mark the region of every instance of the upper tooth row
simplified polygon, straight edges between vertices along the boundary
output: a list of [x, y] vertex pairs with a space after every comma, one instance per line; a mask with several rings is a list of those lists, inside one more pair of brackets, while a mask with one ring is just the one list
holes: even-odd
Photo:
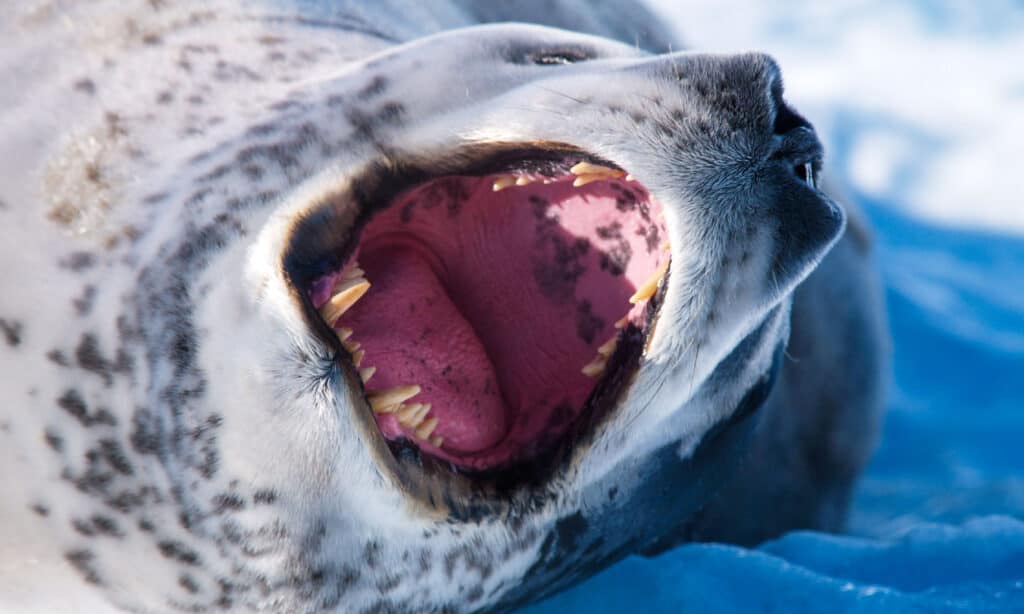
[[669, 265], [669, 261], [667, 258], [635, 292], [629, 299], [630, 304], [636, 304], [648, 299], [654, 295], [661, 280]]
[[[621, 170], [586, 162], [580, 162], [570, 168], [570, 172], [577, 177], [573, 181], [573, 187], [579, 187], [594, 181], [610, 179], [619, 179], [624, 178], [628, 181], [632, 181], [633, 177]], [[539, 179], [525, 175], [501, 175], [494, 180], [492, 188], [495, 193], [512, 186], [525, 186], [539, 180], [546, 184], [551, 183], [551, 179]]]

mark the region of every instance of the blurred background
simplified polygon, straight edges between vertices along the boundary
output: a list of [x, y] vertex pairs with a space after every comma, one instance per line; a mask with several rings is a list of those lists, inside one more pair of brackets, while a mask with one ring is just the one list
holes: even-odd
[[753, 550], [716, 545], [689, 545], [653, 559], [630, 558], [573, 590], [532, 608], [531, 612], [712, 611], [1024, 611], [1024, 3], [1019, 0], [796, 1], [788, 2], [657, 0], [652, 5], [690, 48], [706, 51], [764, 50], [782, 65], [787, 100], [814, 124], [826, 146], [826, 171], [844, 197], [862, 208], [874, 226], [877, 258], [885, 286], [893, 343], [894, 369], [882, 442], [856, 493], [848, 534], [840, 537], [806, 532], [791, 534]]

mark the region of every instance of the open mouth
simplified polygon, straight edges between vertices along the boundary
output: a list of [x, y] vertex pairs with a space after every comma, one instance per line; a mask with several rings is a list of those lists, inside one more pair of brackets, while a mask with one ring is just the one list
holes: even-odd
[[360, 379], [380, 433], [398, 455], [413, 448], [420, 458], [434, 458], [462, 472], [491, 472], [526, 464], [567, 443], [609, 410], [636, 369], [656, 313], [655, 303], [670, 260], [668, 235], [660, 206], [642, 185], [617, 166], [572, 149], [516, 150], [468, 168], [386, 181], [387, 187], [365, 195], [372, 205], [353, 222], [349, 238], [336, 247], [330, 269], [310, 276], [305, 295], [341, 344]]

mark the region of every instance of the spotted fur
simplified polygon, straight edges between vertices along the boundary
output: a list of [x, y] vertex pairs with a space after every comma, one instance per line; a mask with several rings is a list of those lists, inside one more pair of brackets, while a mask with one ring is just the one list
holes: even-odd
[[[609, 2], [433, 3], [293, 3], [54, 2], [14, 7], [1, 18], [0, 87], [0, 253], [5, 264], [0, 295], [0, 519], [0, 604], [9, 609], [123, 608], [132, 611], [462, 611], [507, 609], [559, 590], [632, 552], [654, 552], [684, 540], [721, 539], [750, 543], [793, 527], [839, 528], [852, 482], [874, 443], [885, 353], [877, 289], [863, 241], [838, 240], [845, 216], [792, 173], [819, 154], [811, 129], [782, 103], [779, 70], [766, 55], [667, 54], [672, 40], [642, 8]], [[672, 241], [672, 267], [657, 323], [633, 383], [612, 416], [576, 450], [564, 470], [528, 496], [489, 506], [427, 505], [381, 465], [385, 449], [373, 439], [365, 406], [328, 347], [311, 332], [287, 283], [281, 258], [296, 227], [331, 211], [343, 218], [359, 194], [351, 179], [399, 160], [444, 165], [447, 157], [495, 142], [566, 143], [617, 161], [663, 201]], [[516, 19], [575, 31], [530, 25], [477, 25]]]

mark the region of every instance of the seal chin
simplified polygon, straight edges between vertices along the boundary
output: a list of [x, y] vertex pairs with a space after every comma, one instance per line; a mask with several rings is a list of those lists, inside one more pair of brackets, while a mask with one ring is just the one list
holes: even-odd
[[548, 479], [575, 440], [595, 426], [615, 405], [639, 367], [667, 283], [670, 253], [666, 223], [659, 201], [623, 168], [568, 145], [500, 145], [450, 155], [456, 162], [437, 168], [412, 159], [400, 164], [372, 165], [295, 226], [284, 257], [284, 269], [303, 305], [312, 331], [337, 351], [338, 372], [362, 390], [363, 407], [398, 463], [435, 467], [476, 480], [498, 478], [504, 483]]

